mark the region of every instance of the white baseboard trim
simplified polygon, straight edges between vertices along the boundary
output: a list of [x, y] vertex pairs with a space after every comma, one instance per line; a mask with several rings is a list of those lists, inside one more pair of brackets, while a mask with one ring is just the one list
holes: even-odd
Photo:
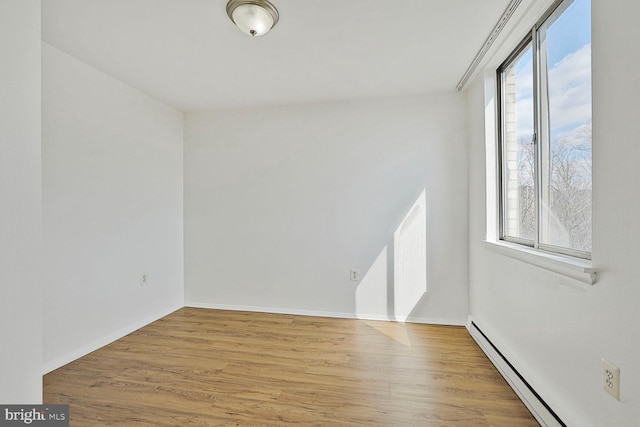
[[154, 315], [148, 316], [126, 327], [113, 332], [104, 337], [93, 342], [87, 345], [74, 350], [62, 356], [50, 361], [45, 361], [43, 365], [43, 375], [44, 375], [93, 352], [153, 322], [174, 312], [183, 306], [174, 306], [158, 312]]
[[403, 320], [401, 319], [390, 319], [392, 320], [400, 322], [416, 323], [425, 324], [439, 325], [448, 326], [465, 326], [465, 320], [453, 319], [429, 318], [410, 316]]
[[543, 427], [566, 427], [566, 425], [508, 360], [499, 349], [496, 342], [492, 340], [486, 335], [486, 331], [481, 330], [475, 321], [470, 317], [467, 324], [467, 327], [472, 337], [511, 387], [536, 419]]
[[341, 312], [316, 311], [308, 310], [253, 306], [238, 305], [195, 302], [185, 302], [185, 307], [213, 309], [222, 310], [255, 312], [281, 314], [287, 314], [305, 316], [310, 316], [351, 319], [390, 321], [413, 323], [430, 324], [457, 326], [465, 326], [466, 322], [461, 320], [415, 317], [411, 316], [402, 321], [386, 315], [368, 314], [361, 314]]

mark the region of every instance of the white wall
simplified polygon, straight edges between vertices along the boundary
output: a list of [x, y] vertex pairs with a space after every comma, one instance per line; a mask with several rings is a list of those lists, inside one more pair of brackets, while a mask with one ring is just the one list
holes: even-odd
[[[43, 187], [44, 242], [45, 251], [44, 316], [44, 354], [45, 372], [58, 367], [182, 306], [183, 302], [182, 142], [183, 136], [182, 114], [44, 43], [42, 47]], [[148, 273], [148, 285], [140, 287], [139, 278], [143, 272]]]
[[40, 0], [3, 0], [0, 4], [0, 286], [2, 294], [0, 301], [0, 402], [4, 404], [19, 403], [40, 403], [42, 398], [41, 368], [42, 360], [42, 306], [40, 276], [41, 236], [41, 189], [40, 49]]
[[[419, 97], [189, 114], [185, 118], [185, 298], [188, 305], [395, 319], [394, 307], [401, 306], [412, 321], [463, 323], [468, 313], [467, 200], [467, 158], [464, 102], [454, 94]], [[426, 240], [426, 260], [395, 259], [394, 234], [424, 190], [425, 211], [418, 214], [427, 225], [409, 227], [427, 234], [404, 240], [412, 243]], [[401, 263], [414, 263], [402, 273], [408, 277], [421, 277], [416, 268], [426, 268], [428, 292], [419, 300], [394, 304], [394, 295], [414, 295], [416, 289], [400, 292], [394, 290], [394, 267]], [[360, 269], [361, 282], [349, 281], [349, 269]], [[407, 313], [408, 303], [416, 307]]]
[[[593, 150], [594, 160], [593, 263], [598, 272], [598, 281], [594, 286], [586, 285], [504, 256], [488, 249], [482, 242], [485, 236], [485, 182], [484, 119], [485, 103], [482, 78], [476, 79], [468, 94], [470, 125], [470, 284], [471, 314], [488, 335], [499, 343], [500, 349], [566, 423], [571, 426], [636, 426], [640, 417], [640, 295], [638, 264], [640, 257], [640, 200], [637, 196], [636, 184], [640, 182], [640, 122], [637, 118], [637, 100], [640, 96], [640, 85], [637, 74], [640, 61], [636, 52], [640, 36], [636, 19], [640, 14], [640, 3], [630, 0], [616, 2], [615, 6], [603, 0], [593, 0]], [[621, 402], [614, 400], [601, 388], [601, 361], [603, 357], [621, 368]]]

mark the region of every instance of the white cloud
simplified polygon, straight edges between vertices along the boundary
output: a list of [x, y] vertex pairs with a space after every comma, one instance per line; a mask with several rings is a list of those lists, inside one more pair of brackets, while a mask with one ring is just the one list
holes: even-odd
[[[591, 45], [587, 44], [578, 50], [567, 55], [550, 69], [548, 74], [551, 120], [552, 131], [571, 125], [578, 126], [591, 121]], [[520, 72], [517, 77], [518, 95], [517, 113], [518, 129], [524, 134], [533, 133], [531, 118], [533, 106], [532, 90], [533, 75], [531, 61]]]
[[591, 120], [591, 45], [587, 44], [578, 50], [566, 56], [553, 67], [548, 73], [549, 87], [551, 124], [552, 130], [561, 128], [570, 124], [581, 125]]
[[556, 140], [562, 144], [567, 147], [575, 147], [579, 148], [582, 147], [586, 148], [590, 148], [592, 140], [592, 127], [591, 122], [589, 122], [567, 131], [560, 133], [556, 136]]

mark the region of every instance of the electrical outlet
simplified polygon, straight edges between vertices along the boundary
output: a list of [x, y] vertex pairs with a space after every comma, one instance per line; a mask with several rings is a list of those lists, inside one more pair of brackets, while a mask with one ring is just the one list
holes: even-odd
[[615, 398], [620, 401], [620, 369], [603, 359], [602, 362], [602, 386], [604, 390], [605, 390]]
[[358, 281], [359, 279], [359, 270], [355, 269], [350, 269], [350, 280], [353, 281]]
[[148, 273], [142, 273], [140, 277], [140, 285], [143, 286], [147, 285], [148, 281]]

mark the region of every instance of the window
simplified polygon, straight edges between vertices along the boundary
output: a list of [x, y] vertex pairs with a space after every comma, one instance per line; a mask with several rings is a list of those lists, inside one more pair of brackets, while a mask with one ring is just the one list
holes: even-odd
[[590, 0], [565, 0], [557, 3], [534, 27], [528, 35], [498, 69], [499, 129], [500, 239], [546, 251], [590, 259], [591, 249], [592, 166], [591, 115], [591, 43]]

